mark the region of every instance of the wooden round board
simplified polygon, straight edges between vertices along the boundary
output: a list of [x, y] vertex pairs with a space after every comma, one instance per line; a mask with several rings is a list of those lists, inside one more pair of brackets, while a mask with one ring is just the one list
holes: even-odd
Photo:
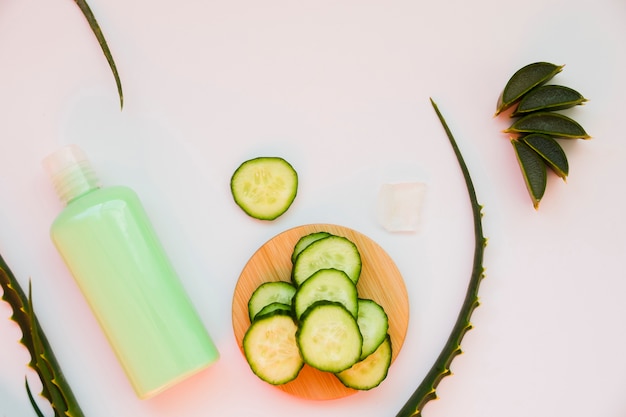
[[[385, 309], [389, 319], [389, 334], [391, 338], [393, 352], [392, 361], [396, 358], [403, 344], [407, 332], [409, 312], [408, 297], [403, 279], [397, 267], [391, 258], [379, 245], [363, 234], [342, 226], [326, 224], [312, 224], [297, 227], [286, 231], [276, 236], [267, 242], [253, 255], [244, 268], [239, 278], [233, 295], [232, 314], [233, 327], [236, 340], [243, 354], [242, 341], [246, 331], [250, 325], [247, 304], [252, 293], [261, 283], [269, 281], [289, 281], [292, 267], [291, 256], [294, 246], [300, 237], [314, 232], [323, 231], [348, 238], [356, 244], [362, 259], [362, 270], [357, 286], [359, 297], [373, 299]], [[350, 395], [358, 391], [345, 387], [333, 374], [320, 371], [306, 365], [296, 379], [286, 384], [275, 387], [292, 395], [306, 399], [323, 400], [336, 399]]]

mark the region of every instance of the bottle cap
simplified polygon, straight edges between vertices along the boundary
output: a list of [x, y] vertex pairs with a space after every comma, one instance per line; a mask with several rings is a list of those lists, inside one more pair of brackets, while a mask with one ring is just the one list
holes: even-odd
[[82, 149], [76, 145], [68, 145], [49, 155], [42, 162], [44, 169], [50, 177], [57, 193], [62, 202], [67, 203], [85, 193], [92, 190], [100, 187], [99, 181], [90, 163]]

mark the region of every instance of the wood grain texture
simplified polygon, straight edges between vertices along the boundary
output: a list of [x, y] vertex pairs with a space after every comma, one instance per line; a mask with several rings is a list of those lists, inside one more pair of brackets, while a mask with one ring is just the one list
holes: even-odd
[[[300, 237], [315, 232], [324, 231], [350, 239], [358, 247], [362, 260], [362, 271], [357, 286], [359, 297], [373, 299], [384, 308], [389, 318], [389, 332], [393, 348], [392, 362], [396, 358], [403, 344], [407, 332], [409, 312], [407, 291], [401, 274], [391, 257], [375, 242], [359, 232], [342, 226], [327, 224], [311, 224], [290, 229], [274, 237], [259, 248], [244, 267], [234, 291], [232, 307], [232, 318], [234, 334], [243, 355], [242, 339], [250, 324], [247, 308], [248, 301], [252, 293], [261, 283], [269, 281], [289, 281], [292, 265], [290, 257], [296, 243]], [[275, 387], [297, 397], [316, 400], [325, 400], [341, 398], [358, 392], [342, 385], [334, 375], [319, 371], [306, 365], [294, 381]]]

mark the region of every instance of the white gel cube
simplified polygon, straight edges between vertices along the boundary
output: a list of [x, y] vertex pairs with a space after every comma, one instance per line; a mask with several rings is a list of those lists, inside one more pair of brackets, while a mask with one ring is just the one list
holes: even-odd
[[387, 230], [391, 232], [414, 232], [418, 230], [421, 207], [425, 192], [426, 184], [419, 182], [384, 183], [380, 189], [378, 198], [377, 211], [379, 223]]

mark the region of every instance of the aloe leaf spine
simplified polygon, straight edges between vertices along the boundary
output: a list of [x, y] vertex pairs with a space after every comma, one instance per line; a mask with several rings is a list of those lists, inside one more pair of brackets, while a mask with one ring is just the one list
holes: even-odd
[[472, 271], [466, 294], [455, 324], [443, 348], [428, 373], [395, 417], [421, 417], [424, 406], [430, 401], [437, 398], [436, 389], [441, 380], [451, 373], [450, 366], [454, 358], [461, 353], [461, 342], [464, 336], [473, 327], [470, 321], [472, 313], [479, 304], [478, 292], [480, 283], [484, 277], [484, 270], [483, 263], [484, 251], [487, 241], [483, 234], [482, 221], [482, 207], [478, 202], [474, 186], [469, 171], [455, 139], [437, 105], [431, 97], [431, 103], [445, 131], [453, 149], [465, 181], [472, 209], [475, 240]]

